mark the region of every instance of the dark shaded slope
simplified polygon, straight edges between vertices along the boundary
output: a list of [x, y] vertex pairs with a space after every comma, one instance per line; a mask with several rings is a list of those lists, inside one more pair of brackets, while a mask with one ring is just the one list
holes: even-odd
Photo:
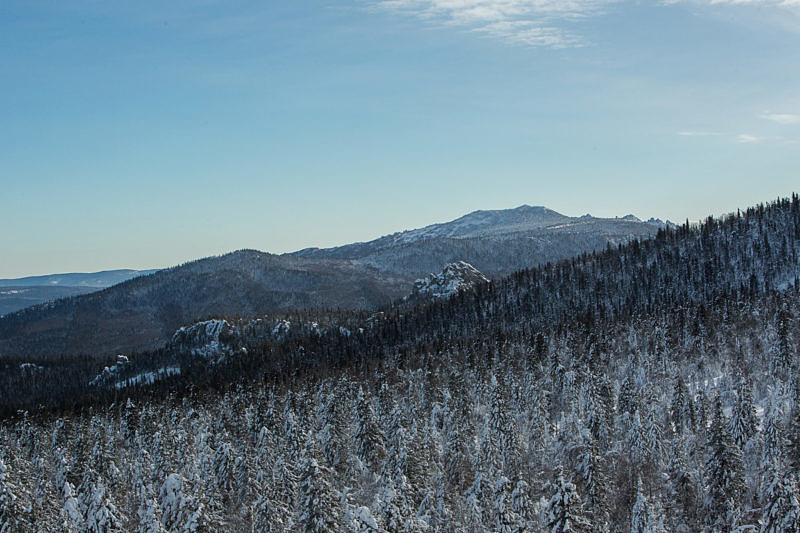
[[407, 292], [411, 280], [386, 279], [370, 268], [350, 262], [300, 259], [245, 250], [213, 258], [204, 259], [134, 279], [102, 291], [23, 310], [0, 319], [0, 354], [32, 355], [105, 354], [153, 349], [164, 344], [178, 327], [203, 317], [212, 315], [261, 314], [298, 308], [373, 308]]

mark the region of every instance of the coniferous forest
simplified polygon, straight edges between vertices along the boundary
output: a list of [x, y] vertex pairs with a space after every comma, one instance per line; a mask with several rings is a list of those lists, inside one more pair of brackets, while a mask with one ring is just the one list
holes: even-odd
[[[796, 195], [719, 218], [660, 230], [655, 237], [523, 271], [440, 300], [405, 300], [379, 311], [299, 311], [264, 317], [220, 316], [228, 324], [223, 355], [207, 358], [175, 341], [156, 351], [130, 355], [123, 373], [109, 380], [95, 379], [112, 362], [92, 355], [34, 359], [3, 355], [0, 366], [0, 532], [50, 531], [79, 532], [323, 531], [564, 532], [800, 532], [800, 198]], [[160, 379], [119, 381], [148, 372]]]

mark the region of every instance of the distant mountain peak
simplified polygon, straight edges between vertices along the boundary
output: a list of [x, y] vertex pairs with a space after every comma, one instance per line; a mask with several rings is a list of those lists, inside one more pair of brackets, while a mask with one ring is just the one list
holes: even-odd
[[644, 222], [647, 224], [661, 229], [674, 229], [678, 226], [672, 222], [668, 220], [663, 222], [661, 219], [651, 217], [651, 218]]
[[371, 242], [376, 243], [384, 242], [391, 245], [412, 243], [424, 240], [439, 238], [467, 238], [510, 233], [544, 227], [570, 221], [568, 217], [542, 206], [522, 205], [516, 208], [500, 210], [477, 210], [448, 222], [432, 224], [422, 228], [400, 232], [383, 237]]

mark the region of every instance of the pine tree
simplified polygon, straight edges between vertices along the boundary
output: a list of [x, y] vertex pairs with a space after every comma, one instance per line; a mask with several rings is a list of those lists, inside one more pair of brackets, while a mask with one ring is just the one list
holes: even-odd
[[637, 397], [638, 393], [630, 378], [632, 374], [632, 370], [630, 370], [626, 373], [622, 382], [619, 387], [618, 408], [621, 413], [632, 413], [637, 409], [638, 403]]
[[86, 530], [90, 533], [108, 533], [121, 530], [121, 524], [117, 509], [108, 497], [104, 485], [99, 481], [94, 484], [91, 498], [88, 505], [86, 515]]
[[300, 497], [297, 524], [298, 530], [307, 533], [318, 533], [338, 531], [340, 516], [336, 494], [329, 481], [331, 473], [328, 468], [321, 466], [317, 461], [314, 452], [315, 443], [309, 442], [303, 460], [301, 469], [302, 475], [300, 482]]
[[787, 432], [786, 449], [786, 456], [788, 463], [789, 471], [795, 476], [800, 476], [800, 374], [798, 374], [793, 382], [793, 393], [790, 425]]
[[698, 520], [700, 513], [700, 484], [695, 478], [694, 472], [689, 468], [685, 444], [677, 438], [672, 447], [672, 454], [668, 468], [669, 482], [669, 488], [665, 500], [669, 504], [667, 510], [671, 515], [672, 530], [682, 530], [695, 531], [699, 529]]
[[376, 533], [380, 531], [377, 523], [369, 508], [361, 505], [354, 513], [354, 523], [353, 527], [356, 533]]
[[403, 531], [406, 521], [406, 517], [410, 514], [401, 495], [398, 494], [393, 481], [390, 478], [385, 480], [384, 484], [379, 491], [376, 502], [377, 513], [380, 517], [384, 529], [389, 533], [398, 533]]
[[471, 451], [468, 439], [472, 429], [466, 416], [461, 415], [454, 409], [449, 411], [446, 420], [446, 431], [444, 443], [444, 472], [449, 490], [459, 494], [465, 492], [475, 478], [471, 459]]
[[517, 429], [508, 412], [502, 386], [496, 377], [492, 374], [490, 388], [490, 400], [488, 421], [487, 442], [486, 460], [501, 470], [508, 466], [511, 459], [515, 458], [517, 449]]
[[233, 490], [234, 476], [234, 459], [232, 447], [230, 443], [224, 442], [216, 450], [214, 454], [213, 466], [215, 483], [217, 488], [221, 491], [229, 492]]
[[636, 470], [652, 476], [659, 470], [663, 462], [663, 438], [660, 425], [656, 419], [657, 414], [654, 405], [652, 405], [643, 424], [640, 418], [638, 409], [634, 411], [632, 420], [627, 439], [631, 460]]
[[597, 532], [608, 531], [609, 523], [609, 503], [610, 484], [603, 459], [592, 436], [589, 432], [584, 432], [582, 442], [578, 449], [576, 460], [577, 471], [584, 496], [586, 514]]
[[62, 498], [63, 502], [61, 514], [61, 522], [63, 530], [70, 533], [85, 529], [83, 513], [80, 508], [80, 504], [74, 494], [74, 490], [70, 481], [65, 481], [62, 488]]
[[591, 532], [591, 527], [583, 512], [581, 499], [574, 484], [564, 479], [563, 469], [559, 469], [556, 481], [553, 487], [553, 494], [548, 504], [547, 511], [547, 521], [546, 526], [551, 533], [584, 532]]
[[672, 420], [676, 433], [681, 434], [694, 428], [694, 416], [693, 403], [687, 387], [682, 377], [678, 376], [675, 381], [671, 408]]
[[188, 496], [184, 493], [185, 485], [184, 479], [178, 473], [172, 473], [167, 476], [159, 491], [159, 505], [162, 511], [161, 522], [167, 532], [172, 533], [193, 533], [198, 530], [203, 509], [202, 504], [196, 504], [192, 497]]
[[384, 437], [376, 423], [375, 414], [371, 404], [368, 401], [362, 389], [361, 388], [357, 399], [356, 410], [357, 422], [355, 436], [357, 447], [357, 452], [361, 460], [370, 465], [378, 465], [381, 460], [385, 457]]
[[431, 525], [432, 521], [435, 516], [435, 496], [432, 490], [422, 490], [418, 492], [422, 492], [422, 497], [419, 505], [411, 521], [407, 521], [406, 525], [406, 529], [411, 528], [421, 530], [429, 529]]
[[664, 461], [664, 440], [662, 426], [658, 419], [659, 413], [658, 411], [659, 405], [655, 399], [650, 401], [650, 407], [643, 425], [643, 430], [646, 437], [645, 445], [646, 449], [645, 455], [652, 471], [658, 472], [662, 466]]
[[425, 423], [416, 423], [410, 428], [411, 440], [408, 446], [408, 456], [406, 462], [405, 475], [411, 487], [415, 487], [414, 496], [417, 501], [429, 491], [428, 482], [438, 467], [433, 454], [437, 444], [433, 439], [429, 425]]
[[475, 476], [472, 483], [465, 494], [465, 501], [466, 509], [471, 521], [477, 529], [483, 526], [484, 520], [484, 502], [487, 498], [483, 473], [478, 471]]
[[793, 479], [774, 461], [770, 468], [770, 478], [764, 496], [764, 504], [761, 522], [761, 533], [780, 533], [788, 531], [800, 531], [800, 503], [798, 499], [797, 489]]
[[711, 526], [721, 530], [730, 529], [736, 520], [739, 507], [745, 487], [743, 475], [743, 466], [741, 452], [736, 445], [728, 431], [728, 427], [722, 409], [721, 399], [717, 397], [714, 406], [714, 414], [710, 431], [710, 438], [707, 445], [710, 451], [710, 455], [706, 464], [706, 477], [709, 490], [706, 502], [708, 522]]
[[493, 500], [492, 505], [492, 517], [493, 531], [500, 533], [513, 533], [518, 527], [519, 518], [512, 511], [508, 503], [508, 492], [510, 488], [510, 481], [502, 475], [496, 480], [492, 496]]
[[400, 407], [395, 403], [392, 408], [388, 416], [387, 451], [386, 460], [384, 464], [384, 475], [395, 478], [406, 473], [407, 467], [406, 433], [403, 422], [403, 416]]
[[277, 500], [273, 496], [274, 492], [272, 484], [268, 480], [262, 481], [256, 480], [257, 488], [256, 492], [258, 496], [254, 504], [253, 517], [253, 530], [259, 533], [268, 533], [285, 531], [290, 529], [290, 508], [282, 501]]
[[791, 370], [796, 367], [795, 356], [795, 349], [792, 343], [791, 334], [791, 317], [784, 301], [778, 314], [777, 335], [777, 344], [776, 349], [773, 354], [773, 358], [770, 362], [772, 371], [779, 376], [787, 376]]
[[160, 521], [158, 505], [152, 493], [152, 488], [140, 485], [138, 490], [139, 506], [137, 511], [138, 521], [138, 533], [164, 533], [164, 529]]
[[638, 478], [637, 483], [636, 499], [631, 512], [631, 524], [630, 533], [654, 533], [652, 526], [652, 519], [647, 501], [643, 491], [641, 478]]
[[699, 431], [706, 431], [708, 424], [708, 399], [705, 391], [701, 389], [698, 393], [696, 404], [696, 420]]
[[321, 407], [320, 426], [320, 430], [316, 436], [323, 454], [328, 462], [334, 470], [340, 469], [344, 463], [346, 452], [342, 449], [346, 441], [344, 429], [345, 423], [341, 402], [344, 396], [343, 391], [335, 390], [327, 395], [325, 403]]
[[450, 500], [447, 494], [443, 472], [439, 471], [434, 482], [434, 490], [433, 494], [434, 504], [434, 511], [431, 520], [434, 530], [443, 528], [445, 524], [449, 524], [453, 523], [452, 514], [450, 508]]
[[12, 484], [8, 476], [8, 469], [0, 457], [0, 533], [23, 531], [29, 524], [22, 507], [15, 492], [15, 488]]
[[516, 533], [524, 533], [530, 531], [531, 527], [531, 522], [533, 518], [533, 502], [531, 501], [530, 486], [519, 475], [511, 495], [511, 510], [517, 516], [519, 521]]
[[728, 431], [733, 438], [735, 443], [740, 449], [744, 449], [745, 445], [752, 436], [757, 432], [758, 420], [755, 409], [752, 391], [749, 382], [743, 379], [739, 391], [732, 415], [728, 423]]
[[780, 459], [783, 455], [783, 450], [785, 439], [785, 432], [783, 426], [783, 415], [774, 396], [771, 396], [768, 409], [764, 420], [762, 462], [766, 464], [770, 464], [775, 460]]

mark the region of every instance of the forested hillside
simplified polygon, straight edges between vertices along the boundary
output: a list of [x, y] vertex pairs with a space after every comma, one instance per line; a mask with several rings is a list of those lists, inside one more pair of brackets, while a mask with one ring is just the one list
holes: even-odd
[[177, 328], [204, 316], [224, 314], [255, 314], [300, 309], [342, 308], [346, 309], [371, 308], [387, 304], [393, 299], [404, 295], [413, 280], [382, 276], [374, 268], [347, 261], [333, 261], [277, 256], [253, 250], [243, 250], [217, 257], [207, 258], [137, 278], [95, 293], [61, 300], [25, 309], [0, 318], [0, 353], [6, 355], [47, 356], [54, 358], [87, 354], [109, 355], [121, 352], [151, 350], [163, 345]]
[[[279, 256], [254, 250], [241, 250], [217, 257], [210, 257], [140, 277], [93, 294], [50, 302], [0, 317], [0, 355], [45, 356], [109, 355], [155, 349], [163, 345], [178, 328], [203, 317], [223, 315], [253, 315], [300, 310], [374, 310], [410, 293], [416, 279], [441, 271], [449, 262], [468, 261], [490, 277], [499, 279], [515, 271], [656, 234], [658, 222], [642, 222], [635, 218], [603, 219], [588, 216], [571, 218], [540, 207], [523, 206], [517, 209], [473, 212], [457, 220], [332, 249], [309, 249]], [[69, 275], [38, 278], [49, 282], [70, 279]]]
[[88, 273], [72, 273], [35, 276], [11, 279], [0, 279], [0, 316], [39, 304], [77, 295], [85, 294], [99, 290], [127, 280], [137, 276], [146, 275], [156, 271], [148, 270], [141, 271], [126, 269]]
[[112, 362], [89, 358], [51, 360], [1, 358], [0, 397], [6, 418], [0, 430], [0, 529], [83, 531], [632, 531], [800, 531], [798, 479], [800, 472], [800, 257], [800, 199], [796, 196], [698, 225], [661, 230], [656, 237], [532, 269], [462, 291], [447, 299], [404, 301], [378, 312], [309, 312], [253, 317], [226, 316], [184, 330], [162, 349], [133, 356], [105, 375], [99, 370]]

